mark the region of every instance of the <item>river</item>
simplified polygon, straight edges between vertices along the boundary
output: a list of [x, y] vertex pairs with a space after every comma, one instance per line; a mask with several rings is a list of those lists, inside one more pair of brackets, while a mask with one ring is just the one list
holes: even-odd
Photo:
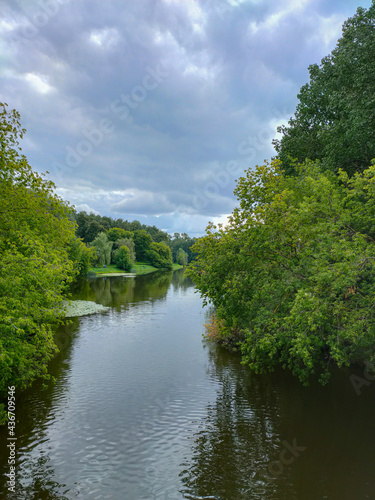
[[190, 280], [185, 278], [182, 271], [130, 278], [111, 277], [83, 281], [74, 291], [74, 299], [93, 300], [111, 308], [108, 312], [75, 319], [57, 331], [56, 339], [61, 351], [49, 365], [56, 382], [43, 389], [39, 382], [16, 396], [17, 494], [7, 494], [6, 481], [8, 452], [6, 430], [1, 428], [1, 498], [34, 500], [71, 499], [157, 500], [204, 499], [236, 500], [247, 499], [288, 500], [358, 500], [375, 498], [375, 383], [364, 371], [342, 370], [335, 372], [330, 385], [322, 387], [316, 383], [306, 388], [284, 371], [263, 376], [255, 375], [240, 363], [240, 357], [202, 339], [207, 313]]

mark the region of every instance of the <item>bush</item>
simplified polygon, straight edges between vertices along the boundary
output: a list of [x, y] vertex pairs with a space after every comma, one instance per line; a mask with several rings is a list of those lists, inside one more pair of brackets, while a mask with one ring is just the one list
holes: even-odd
[[164, 269], [169, 269], [169, 270], [173, 268], [173, 264], [171, 251], [169, 247], [163, 243], [152, 242], [149, 249], [147, 253], [147, 261], [152, 265], [157, 268]]
[[130, 254], [130, 258], [134, 263], [136, 260], [135, 247], [134, 240], [131, 238], [122, 238], [124, 239], [117, 240], [114, 244], [115, 248], [113, 254], [115, 254], [116, 250], [123, 246], [126, 246], [129, 250]]
[[118, 268], [123, 270], [127, 272], [130, 272], [132, 268], [133, 264], [130, 258], [130, 254], [129, 249], [125, 246], [121, 246], [116, 252], [114, 257], [115, 263]]

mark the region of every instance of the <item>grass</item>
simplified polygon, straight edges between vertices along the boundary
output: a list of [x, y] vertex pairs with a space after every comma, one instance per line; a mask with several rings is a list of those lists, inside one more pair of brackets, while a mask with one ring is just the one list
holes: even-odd
[[[146, 263], [142, 262], [136, 262], [133, 267], [131, 272], [137, 275], [142, 275], [151, 273], [160, 270]], [[123, 273], [126, 272], [118, 268], [114, 265], [109, 265], [106, 267], [94, 267], [90, 268], [89, 273], [95, 273], [96, 275], [107, 274], [112, 274]], [[181, 269], [183, 266], [177, 264], [173, 264], [173, 270]]]
[[122, 273], [126, 272], [118, 268], [114, 265], [109, 265], [106, 267], [93, 267], [89, 269], [89, 273], [95, 272], [93, 273], [97, 274], [114, 274], [118, 273]]
[[136, 262], [133, 268], [135, 271], [137, 275], [141, 275], [148, 274], [154, 272], [159, 270], [153, 266], [149, 265], [150, 264], [140, 262]]

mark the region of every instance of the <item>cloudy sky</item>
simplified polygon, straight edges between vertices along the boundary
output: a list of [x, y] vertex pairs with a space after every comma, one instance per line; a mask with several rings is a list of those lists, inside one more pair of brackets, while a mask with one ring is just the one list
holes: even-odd
[[155, 225], [169, 232], [187, 232], [192, 235], [201, 235], [209, 220], [219, 221], [232, 211], [236, 203], [233, 193], [235, 181], [244, 171], [274, 154], [271, 141], [276, 135], [276, 128], [294, 113], [299, 88], [308, 81], [308, 65], [317, 63], [335, 47], [344, 20], [353, 15], [358, 6], [369, 7], [372, 1], [289, 0], [1, 0], [0, 20], [0, 100], [19, 111], [27, 134], [23, 143], [23, 150], [34, 169], [40, 172], [49, 171], [59, 195], [81, 209], [92, 210], [104, 215]]

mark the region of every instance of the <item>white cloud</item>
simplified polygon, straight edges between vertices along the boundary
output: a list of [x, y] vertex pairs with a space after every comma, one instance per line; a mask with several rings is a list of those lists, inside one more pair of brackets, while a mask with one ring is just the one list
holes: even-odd
[[80, 205], [76, 205], [75, 208], [77, 212], [85, 212], [88, 214], [92, 214], [99, 215], [99, 212], [90, 207], [86, 204], [82, 204]]
[[288, 16], [292, 15], [294, 16], [300, 14], [308, 5], [313, 0], [287, 0], [284, 5], [281, 2], [281, 7], [278, 11], [274, 12], [270, 15], [264, 20], [260, 22], [254, 21], [249, 24], [249, 29], [252, 34], [257, 34], [260, 32], [272, 32], [276, 30], [282, 22], [287, 20]]
[[44, 75], [40, 75], [33, 73], [28, 73], [24, 75], [24, 79], [31, 85], [33, 89], [42, 94], [46, 94], [52, 92], [53, 88], [48, 82], [48, 78]]
[[111, 29], [94, 30], [90, 32], [89, 40], [96, 45], [103, 48], [108, 48], [116, 46], [120, 40], [120, 36], [119, 32], [115, 29], [109, 28]]
[[337, 40], [341, 35], [341, 30], [345, 17], [335, 14], [329, 17], [325, 17], [319, 16], [319, 22], [317, 26], [316, 32], [310, 41], [311, 45], [323, 42], [327, 52], [332, 50]]

